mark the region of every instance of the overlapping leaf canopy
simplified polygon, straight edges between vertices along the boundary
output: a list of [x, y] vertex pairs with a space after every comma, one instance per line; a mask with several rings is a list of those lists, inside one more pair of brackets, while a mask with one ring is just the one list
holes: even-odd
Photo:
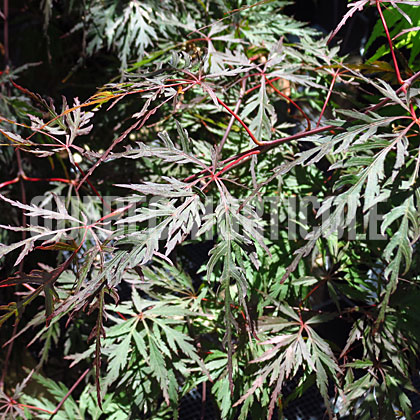
[[[69, 35], [82, 34], [84, 50], [73, 70], [75, 75], [87, 63], [86, 58], [113, 53], [118, 61], [113, 79], [88, 98], [64, 98], [60, 107], [32, 93], [37, 86], [20, 86], [17, 72], [1, 78], [6, 95], [1, 105], [2, 160], [17, 163], [15, 174], [0, 183], [2, 203], [16, 216], [2, 222], [0, 258], [15, 265], [0, 286], [26, 289], [1, 307], [0, 323], [6, 325], [13, 317], [20, 322], [21, 337], [37, 328], [35, 337], [45, 344], [40, 364], [46, 364], [54, 341], [66, 342], [62, 356], [72, 360], [71, 368], [94, 368], [94, 374], [83, 373], [84, 391], [69, 398], [74, 389], [34, 373], [59, 404], [17, 388], [14, 398], [2, 391], [5, 415], [25, 415], [29, 418], [47, 418], [53, 413], [70, 418], [122, 418], [129, 412], [140, 418], [176, 418], [182, 399], [193, 389], [207, 390], [222, 419], [271, 417], [314, 384], [320, 392], [329, 418], [350, 414], [351, 418], [398, 418], [398, 412], [411, 416], [410, 378], [417, 370], [418, 336], [418, 276], [420, 129], [417, 49], [407, 50], [415, 40], [418, 2], [366, 0], [350, 3], [348, 12], [332, 34], [326, 37], [285, 15], [285, 1], [246, 2], [108, 1], [88, 0], [65, 11], [75, 20]], [[339, 55], [339, 47], [327, 44], [353, 16], [375, 7], [379, 18], [360, 64]], [[42, 2], [47, 24], [61, 18], [53, 2]], [[27, 264], [29, 256], [55, 252], [50, 264]], [[35, 204], [31, 185], [43, 183], [43, 199]], [[387, 47], [368, 49], [382, 35]], [[292, 380], [296, 390], [287, 390]]]

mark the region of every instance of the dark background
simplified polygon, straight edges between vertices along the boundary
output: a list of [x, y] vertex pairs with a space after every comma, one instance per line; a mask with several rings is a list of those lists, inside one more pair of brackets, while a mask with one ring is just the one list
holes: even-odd
[[[43, 32], [44, 18], [38, 1], [18, 0], [9, 1], [9, 53], [8, 62], [15, 68], [28, 63], [39, 63], [29, 71], [24, 72], [20, 78], [22, 85], [31, 86], [39, 94], [58, 98], [62, 95], [70, 97], [80, 97], [84, 99], [95, 92], [96, 88], [107, 82], [118, 73], [119, 63], [115, 55], [106, 51], [102, 51], [93, 57], [87, 57], [84, 53], [82, 31], [70, 32], [75, 24], [75, 15], [69, 14], [66, 2], [54, 2], [54, 17], [50, 21], [47, 34]], [[297, 0], [285, 8], [286, 13], [302, 21], [327, 34], [335, 28], [347, 10], [347, 0]], [[356, 13], [346, 24], [339, 33], [335, 42], [341, 42], [341, 53], [359, 55], [361, 48], [368, 38], [372, 27], [376, 20], [376, 9], [369, 8], [363, 13]], [[6, 59], [3, 48], [2, 60], [4, 69]]]

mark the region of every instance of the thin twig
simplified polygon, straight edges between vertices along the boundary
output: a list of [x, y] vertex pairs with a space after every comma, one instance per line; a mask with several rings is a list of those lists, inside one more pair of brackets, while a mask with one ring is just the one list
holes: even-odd
[[254, 135], [249, 128], [240, 117], [225, 104], [220, 98], [216, 97], [216, 98], [220, 105], [221, 105], [239, 122], [244, 128], [254, 143], [260, 146], [262, 146], [264, 143], [257, 139]]
[[[406, 79], [403, 85], [399, 88], [395, 92], [397, 95], [402, 92], [406, 92], [409, 87], [418, 79], [420, 78], [420, 71], [411, 76], [409, 79]], [[390, 98], [385, 98], [377, 104], [373, 106], [369, 107], [365, 109], [364, 113], [367, 114], [368, 112], [375, 111], [380, 108], [387, 104], [390, 100]]]
[[[13, 347], [14, 340], [13, 340], [9, 342], [7, 351], [6, 356], [4, 360], [4, 364], [2, 372], [2, 375], [0, 379], [0, 390], [4, 390], [4, 384], [8, 369], [10, 359]], [[19, 319], [16, 319], [13, 330], [12, 335], [13, 336], [17, 335], [16, 334], [19, 321]]]
[[336, 79], [339, 74], [339, 70], [338, 70], [333, 73], [333, 78], [331, 82], [330, 86], [320, 114], [316, 127], [319, 127], [320, 124], [330, 98], [336, 81]]
[[288, 96], [283, 93], [273, 85], [272, 80], [269, 80], [265, 74], [264, 76], [266, 81], [270, 86], [277, 93], [285, 99], [295, 107], [301, 114], [305, 119], [307, 122], [307, 129], [305, 130], [309, 131], [311, 128], [311, 122], [309, 118], [302, 108]]
[[202, 385], [202, 394], [201, 409], [200, 420], [204, 420], [205, 418], [206, 397], [206, 387], [207, 381], [204, 381]]
[[[317, 134], [326, 131], [336, 129], [340, 129], [340, 127], [330, 125], [322, 127], [316, 128], [309, 131], [305, 131], [289, 136], [264, 143], [262, 146], [258, 146], [240, 153], [221, 162], [222, 164], [226, 164], [235, 160], [237, 160], [245, 155], [253, 154], [257, 151], [263, 153], [278, 145], [302, 138], [311, 135]], [[206, 170], [202, 170], [195, 174], [191, 175], [183, 180], [183, 182], [188, 182], [194, 179], [207, 172]], [[235, 166], [239, 161], [234, 165], [228, 169], [230, 169]]]
[[52, 420], [54, 416], [55, 416], [67, 399], [78, 385], [84, 378], [89, 372], [91, 369], [92, 368], [87, 368], [83, 373], [73, 385], [60, 402], [55, 409], [49, 420]]
[[[219, 157], [222, 149], [227, 139], [232, 127], [235, 120], [235, 117], [232, 115], [230, 120], [223, 137], [218, 147], [217, 148], [216, 157], [216, 161], [218, 160], [217, 158]], [[241, 88], [238, 100], [235, 107], [234, 112], [237, 114], [239, 111], [240, 106], [245, 93], [246, 82], [246, 78], [243, 78], [241, 86]]]
[[[27, 199], [25, 186], [23, 178], [24, 174], [22, 163], [21, 153], [19, 149], [20, 148], [16, 148], [16, 155], [18, 166], [18, 176], [20, 180], [21, 198], [21, 203], [26, 204], [27, 204]], [[27, 217], [25, 211], [22, 211], [22, 226], [26, 227]], [[19, 265], [19, 272], [23, 272], [23, 258]], [[26, 231], [22, 231], [22, 238], [23, 242], [26, 239], [27, 233]]]
[[393, 61], [396, 74], [398, 82], [402, 85], [404, 85], [404, 81], [402, 80], [398, 64], [393, 47], [393, 45], [389, 32], [386, 21], [382, 12], [382, 11], [379, 0], [376, 0], [377, 9], [379, 13], [388, 41]]

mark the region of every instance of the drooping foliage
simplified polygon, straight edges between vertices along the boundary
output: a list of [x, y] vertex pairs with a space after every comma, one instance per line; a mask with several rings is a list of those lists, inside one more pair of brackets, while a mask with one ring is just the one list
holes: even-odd
[[[58, 55], [57, 39], [74, 38], [81, 46], [61, 81], [81, 80], [92, 65], [103, 84], [84, 97], [68, 95], [51, 99], [37, 92], [37, 85], [24, 85], [39, 64], [33, 62], [14, 67], [6, 47], [8, 66], [0, 76], [1, 192], [0, 262], [3, 275], [0, 323], [7, 333], [0, 396], [3, 418], [108, 419], [138, 418], [177, 419], [182, 402], [191, 391], [199, 388], [203, 394], [202, 419], [211, 405], [222, 419], [281, 417], [290, 403], [313, 385], [319, 390], [328, 418], [380, 419], [411, 417], [411, 379], [418, 370], [418, 272], [420, 131], [418, 78], [420, 71], [418, 32], [420, 1], [359, 0], [348, 4], [348, 12], [328, 37], [285, 14], [286, 1], [189, 1], [85, 0], [64, 5], [48, 0], [41, 2], [45, 46], [52, 67]], [[340, 56], [336, 40], [349, 20], [371, 8], [376, 10], [378, 21], [364, 48], [364, 57]], [[20, 344], [35, 346], [34, 368], [17, 385], [7, 372]], [[61, 382], [54, 379], [50, 365], [58, 360], [74, 373]], [[60, 23], [67, 31], [58, 38]]]

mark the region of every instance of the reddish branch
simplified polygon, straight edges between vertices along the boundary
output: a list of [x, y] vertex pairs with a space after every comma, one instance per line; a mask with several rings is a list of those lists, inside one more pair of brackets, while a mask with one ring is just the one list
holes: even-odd
[[[264, 146], [272, 144], [272, 142], [263, 142], [257, 139], [249, 128], [239, 116], [228, 106], [218, 97], [216, 96], [218, 103], [222, 105], [244, 128], [253, 142], [259, 146]], [[268, 78], [264, 74], [264, 77], [267, 82], [274, 90], [288, 101], [294, 105], [302, 114], [307, 121], [308, 122], [308, 126], [307, 130], [310, 130], [310, 121], [308, 117], [300, 107], [290, 98], [277, 89]]]
[[336, 80], [336, 79], [339, 74], [339, 70], [338, 70], [333, 73], [333, 78], [329, 89], [325, 100], [319, 117], [316, 127], [319, 127], [321, 121], [332, 93]]
[[[285, 99], [290, 103], [300, 112], [307, 122], [308, 126], [307, 130], [310, 130], [311, 126], [311, 123], [309, 118], [299, 105], [298, 105], [288, 96], [282, 92], [277, 88], [272, 83], [278, 80], [285, 80], [281, 77], [276, 77], [272, 79], [270, 79], [263, 73], [254, 73], [246, 76], [244, 77], [260, 76], [264, 76], [266, 83], [268, 83], [273, 90]], [[245, 95], [247, 95], [253, 91], [261, 87], [262, 83], [261, 83], [249, 89], [245, 92]]]
[[266, 81], [271, 87], [277, 93], [284, 98], [289, 102], [300, 112], [307, 122], [307, 129], [305, 130], [309, 131], [311, 128], [311, 123], [309, 118], [299, 105], [296, 103], [289, 97], [276, 88], [273, 84], [271, 80], [268, 79], [266, 75], [264, 75]]
[[[19, 171], [19, 174], [14, 179], [6, 181], [0, 184], [0, 189], [4, 188], [5, 186], [14, 184], [20, 181], [37, 182], [59, 182], [77, 185], [77, 181], [63, 178], [39, 178], [29, 177], [25, 175], [23, 171]], [[94, 192], [100, 199], [104, 205], [110, 210], [112, 210], [108, 203], [106, 203], [104, 199], [91, 182], [88, 179], [87, 182]], [[76, 162], [74, 163], [82, 175], [83, 176], [85, 175], [84, 172]], [[17, 148], [17, 153], [21, 152]]]
[[382, 11], [379, 0], [376, 0], [376, 5], [383, 25], [389, 45], [392, 57], [398, 82], [402, 85], [404, 85], [404, 81], [402, 80], [398, 64], [393, 47], [393, 45], [389, 32], [386, 21], [382, 12]]
[[[245, 92], [245, 95], [247, 95], [253, 91], [261, 87], [262, 84], [261, 83], [249, 89]], [[276, 77], [272, 79], [270, 79], [270, 82], [275, 82], [275, 81], [283, 79], [282, 77]], [[260, 73], [259, 75], [261, 75]]]
[[[265, 152], [278, 145], [302, 138], [312, 135], [318, 134], [322, 132], [333, 130], [341, 129], [341, 127], [330, 125], [322, 127], [319, 127], [308, 131], [304, 131], [293, 135], [267, 142], [262, 146], [258, 146], [252, 149], [240, 153], [221, 162], [224, 165], [237, 159], [251, 152], [256, 151]], [[404, 83], [396, 92], [397, 94], [404, 91], [420, 78], [420, 71], [419, 71], [404, 82]], [[390, 100], [389, 98], [385, 98], [377, 104], [366, 109], [365, 108], [364, 114], [368, 114], [370, 112], [378, 110], [387, 104]], [[184, 182], [189, 182], [199, 177], [207, 172], [205, 169], [184, 179]], [[229, 170], [236, 166], [236, 164], [229, 167]]]
[[260, 153], [260, 151], [258, 150], [253, 150], [255, 151], [251, 151], [241, 156], [232, 162], [228, 164], [218, 172], [214, 175], [214, 178], [217, 178], [226, 171], [230, 169], [232, 167], [236, 165], [243, 160], [251, 156], [252, 155], [256, 155]]
[[[112, 143], [105, 151], [101, 156], [82, 178], [78, 185], [77, 189], [79, 189], [85, 181], [89, 180], [88, 179], [99, 165], [105, 160], [115, 147], [118, 144], [124, 140], [129, 133], [136, 129], [140, 129], [145, 123], [152, 113], [150, 110], [143, 119], [136, 122], [126, 130], [125, 129], [124, 133], [115, 140]], [[199, 83], [199, 81], [193, 76], [195, 80], [193, 83], [191, 80], [184, 80], [183, 82], [171, 84], [170, 85], [158, 86], [154, 88], [140, 90], [122, 94], [119, 96], [123, 95], [137, 93], [159, 89], [170, 87], [181, 87], [184, 92], [189, 88]], [[171, 96], [159, 105], [160, 106], [169, 101], [174, 97]], [[189, 82], [189, 86], [185, 89], [183, 85]], [[186, 74], [191, 75], [191, 73], [184, 70]], [[158, 109], [156, 107], [154, 110]]]
[[29, 140], [38, 132], [42, 130], [58, 119], [78, 109], [95, 105], [101, 105], [112, 100], [119, 100], [125, 96], [140, 93], [148, 92], [153, 90], [165, 88], [170, 87], [174, 87], [184, 84], [182, 83], [177, 83], [163, 86], [155, 86], [151, 88], [144, 89], [134, 90], [130, 92], [126, 92], [115, 94], [105, 95], [102, 91], [94, 95], [86, 102], [82, 104], [77, 105], [73, 107], [69, 108], [60, 114], [48, 121], [40, 127], [33, 133], [25, 139]]
[[78, 162], [74, 162], [75, 165], [80, 172], [82, 176], [82, 177], [86, 177], [86, 182], [87, 182], [90, 187], [91, 187], [95, 194], [101, 201], [108, 210], [112, 211], [112, 209], [108, 203], [104, 200], [102, 196], [97, 190], [87, 177], [85, 175], [84, 171], [83, 171], [77, 163]]
[[[418, 79], [420, 78], [420, 71], [419, 71], [409, 78], [405, 80], [404, 84], [399, 88], [395, 92], [397, 95], [402, 92], [406, 92], [409, 87]], [[364, 112], [366, 114], [369, 112], [375, 111], [380, 108], [387, 104], [390, 100], [390, 98], [385, 98], [377, 104], [373, 106], [368, 107]]]
[[[279, 145], [285, 143], [305, 137], [327, 131], [341, 128], [331, 125], [317, 128], [311, 130], [302, 132], [286, 137], [267, 142], [250, 150], [245, 151], [240, 153], [221, 162], [222, 164], [226, 164], [251, 153], [258, 151], [258, 153], [262, 153], [267, 151], [274, 147]], [[188, 177], [184, 179], [184, 182], [188, 182], [206, 173], [208, 170], [203, 170], [199, 172]], [[233, 165], [228, 168], [230, 169], [238, 164], [242, 159], [241, 159]], [[227, 169], [224, 169], [225, 172]]]
[[[7, 349], [6, 356], [4, 360], [1, 378], [0, 379], [0, 390], [4, 390], [4, 384], [6, 376], [8, 371], [11, 354], [13, 349], [13, 345], [14, 341], [10, 341]], [[19, 322], [17, 318], [13, 327], [12, 338], [16, 335]]]
[[243, 126], [250, 137], [254, 143], [260, 146], [264, 145], [264, 143], [258, 140], [251, 131], [248, 127], [239, 116], [226, 105], [220, 98], [216, 97], [217, 101]]
[[62, 178], [39, 178], [27, 177], [27, 176], [23, 174], [23, 175], [15, 177], [14, 179], [0, 183], [0, 189], [1, 189], [8, 185], [14, 184], [18, 182], [22, 179], [26, 181], [33, 182], [60, 182], [72, 184], [76, 183], [76, 181]]
[[[232, 127], [235, 120], [235, 116], [234, 118], [233, 114], [229, 122], [223, 137], [217, 149], [217, 155], [216, 160], [218, 160], [219, 156], [224, 145], [227, 139]], [[240, 91], [238, 100], [235, 107], [234, 112], [236, 115], [239, 111], [239, 109], [242, 102], [242, 100], [245, 94], [246, 80], [246, 78], [243, 78]]]
[[57, 406], [52, 414], [50, 418], [50, 420], [54, 419], [53, 418], [57, 413], [63, 405], [64, 403], [78, 385], [90, 371], [90, 367], [83, 372], [83, 373], [77, 380], [63, 398]]

